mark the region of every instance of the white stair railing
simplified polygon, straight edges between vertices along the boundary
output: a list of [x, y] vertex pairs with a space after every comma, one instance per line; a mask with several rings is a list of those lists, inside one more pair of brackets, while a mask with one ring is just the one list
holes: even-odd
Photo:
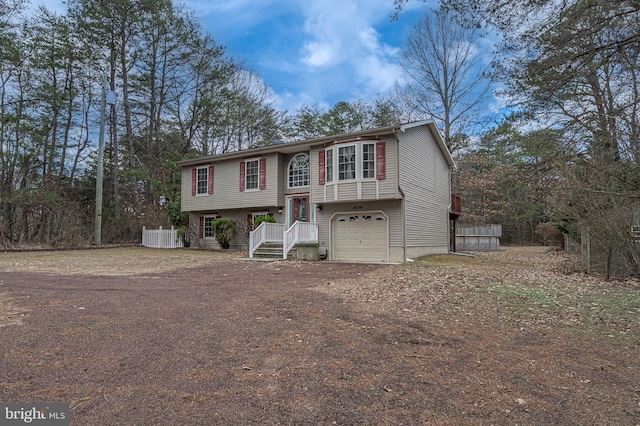
[[297, 221], [288, 229], [284, 232], [283, 241], [283, 259], [286, 260], [289, 252], [297, 243], [314, 243], [318, 241], [318, 227], [316, 223], [301, 222]]
[[250, 232], [249, 247], [249, 257], [252, 258], [255, 252], [262, 244], [272, 242], [283, 242], [283, 236], [286, 231], [285, 224], [263, 222], [255, 230]]

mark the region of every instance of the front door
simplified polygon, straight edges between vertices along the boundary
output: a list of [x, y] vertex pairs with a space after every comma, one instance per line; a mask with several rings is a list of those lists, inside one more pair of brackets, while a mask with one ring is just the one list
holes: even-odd
[[299, 196], [292, 196], [292, 223], [295, 223], [296, 220], [302, 222], [309, 222], [309, 195], [301, 195]]

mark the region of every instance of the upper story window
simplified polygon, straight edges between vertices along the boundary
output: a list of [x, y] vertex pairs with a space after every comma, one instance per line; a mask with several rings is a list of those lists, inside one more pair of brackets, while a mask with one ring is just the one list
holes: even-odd
[[253, 160], [245, 160], [245, 189], [247, 190], [258, 189], [259, 177], [259, 159]]
[[365, 179], [371, 178], [375, 178], [375, 144], [371, 143], [362, 144], [362, 178]]
[[382, 180], [386, 179], [386, 150], [387, 146], [385, 142], [366, 140], [334, 145], [323, 150], [319, 151], [318, 160], [319, 167], [318, 180], [320, 185], [336, 182], [358, 180]]
[[288, 184], [289, 188], [309, 186], [310, 182], [310, 165], [309, 156], [306, 154], [297, 154], [291, 161], [289, 165], [289, 179]]
[[326, 182], [333, 182], [334, 178], [333, 179], [334, 174], [333, 172], [334, 168], [333, 161], [333, 154], [334, 150], [331, 148], [332, 149], [327, 149], [325, 154], [326, 172]]
[[203, 167], [197, 168], [196, 187], [196, 195], [208, 194], [208, 190], [209, 176], [208, 177], [209, 167]]
[[239, 188], [240, 192], [266, 189], [267, 185], [267, 162], [266, 158], [254, 158], [240, 161]]
[[356, 178], [356, 145], [349, 145], [345, 146], [338, 146], [338, 180], [347, 180]]
[[197, 196], [208, 195], [213, 194], [214, 190], [214, 184], [213, 180], [214, 174], [214, 167], [211, 165], [204, 167], [195, 167], [191, 170], [192, 174], [191, 185], [191, 196]]

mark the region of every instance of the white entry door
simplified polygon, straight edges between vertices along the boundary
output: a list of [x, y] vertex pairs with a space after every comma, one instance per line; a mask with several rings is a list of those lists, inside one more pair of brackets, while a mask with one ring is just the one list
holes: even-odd
[[337, 214], [333, 219], [332, 225], [333, 259], [343, 261], [355, 261], [384, 262], [388, 261], [389, 242], [388, 221], [387, 216], [380, 212], [359, 212], [357, 213]]

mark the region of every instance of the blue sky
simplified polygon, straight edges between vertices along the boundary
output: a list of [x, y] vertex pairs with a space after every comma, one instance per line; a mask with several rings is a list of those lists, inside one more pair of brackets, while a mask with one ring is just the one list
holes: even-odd
[[205, 30], [221, 44], [227, 46], [228, 53], [256, 72], [275, 93], [280, 108], [293, 111], [303, 104], [331, 107], [339, 100], [349, 101], [360, 99], [367, 101], [390, 92], [401, 73], [397, 58], [408, 31], [428, 8], [422, 1], [416, 1], [402, 13], [397, 21], [392, 22], [393, 0], [212, 0], [191, 0], [186, 2], [186, 7], [194, 11], [199, 18]]
[[[401, 73], [397, 56], [405, 41], [406, 34], [433, 2], [425, 4], [420, 0], [410, 1], [397, 20], [392, 22], [390, 16], [394, 13], [393, 0], [186, 0], [184, 4], [187, 10], [193, 10], [207, 33], [211, 34], [218, 43], [225, 46], [229, 55], [243, 62], [246, 67], [254, 71], [274, 93], [277, 108], [293, 112], [303, 104], [329, 108], [339, 101], [370, 100], [390, 92]], [[32, 5], [44, 4], [49, 10], [67, 11], [62, 0], [32, 0]]]

